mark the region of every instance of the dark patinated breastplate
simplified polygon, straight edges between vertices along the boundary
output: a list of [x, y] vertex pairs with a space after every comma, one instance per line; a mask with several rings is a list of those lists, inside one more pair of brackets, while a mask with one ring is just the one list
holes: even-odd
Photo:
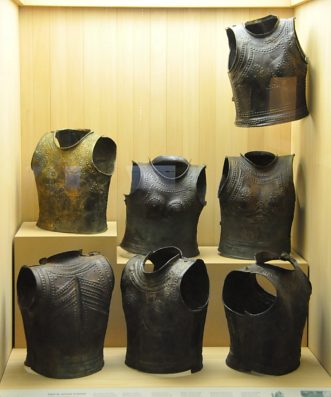
[[41, 260], [42, 265], [29, 267], [23, 266], [20, 271], [17, 282], [18, 300], [22, 315], [27, 345], [27, 356], [25, 364], [40, 374], [54, 378], [73, 378], [88, 375], [98, 371], [103, 367], [103, 344], [108, 320], [109, 308], [114, 282], [113, 272], [106, 258], [98, 254], [81, 255], [80, 251], [72, 251], [63, 253]]
[[[123, 305], [127, 327], [127, 344], [126, 365], [145, 372], [156, 373], [172, 373], [190, 370], [194, 372], [202, 369], [202, 343], [204, 326], [208, 302], [209, 282], [205, 264], [201, 259], [191, 260], [182, 257], [181, 253], [176, 247], [166, 247], [151, 253], [145, 257], [138, 255], [132, 258], [127, 264], [123, 272], [121, 283]], [[146, 261], [151, 261], [154, 265], [154, 271], [148, 273], [145, 268]]]
[[[226, 360], [227, 365], [235, 369], [243, 371], [253, 371], [267, 374], [280, 375], [293, 371], [299, 366], [300, 362], [302, 334], [307, 316], [309, 299], [311, 292], [311, 284], [296, 262], [294, 258], [286, 253], [279, 258], [269, 253], [259, 253], [256, 259], [256, 264], [229, 273], [225, 280], [223, 290], [223, 298], [230, 336], [230, 352]], [[261, 276], [271, 282], [276, 291], [276, 297], [263, 289], [257, 281], [256, 276]], [[291, 262], [293, 266], [292, 270], [265, 263], [273, 258]]]
[[295, 195], [292, 172], [293, 155], [283, 156], [278, 157], [269, 152], [250, 152], [238, 157], [227, 157], [224, 164], [223, 175], [220, 185], [219, 195], [221, 214], [221, 232], [219, 250], [221, 255], [235, 258], [252, 259], [256, 252], [267, 251], [279, 254], [291, 251], [291, 227], [294, 213]]
[[230, 49], [229, 64], [229, 76], [232, 87], [234, 101], [236, 108], [236, 125], [242, 127], [249, 127], [269, 125], [296, 120], [308, 115], [305, 96], [307, 61], [298, 41], [295, 31], [294, 19], [279, 19], [273, 15], [236, 26], [227, 29]]
[[[129, 195], [125, 198], [127, 213], [125, 234], [121, 246], [128, 251], [141, 254], [166, 246], [175, 246], [181, 249], [184, 256], [191, 257], [199, 254], [197, 240], [197, 226], [199, 217], [205, 202], [205, 167], [189, 165], [185, 159], [169, 156], [160, 156], [148, 164], [134, 164], [132, 174], [133, 186]], [[182, 167], [181, 172], [176, 174], [178, 166]]]
[[109, 137], [101, 137], [89, 130], [60, 130], [47, 133], [41, 138], [34, 152], [31, 165], [34, 172], [38, 192], [39, 206], [39, 216], [37, 224], [41, 228], [52, 231], [76, 233], [98, 233], [107, 230], [106, 214], [109, 186], [116, 156], [116, 145]]

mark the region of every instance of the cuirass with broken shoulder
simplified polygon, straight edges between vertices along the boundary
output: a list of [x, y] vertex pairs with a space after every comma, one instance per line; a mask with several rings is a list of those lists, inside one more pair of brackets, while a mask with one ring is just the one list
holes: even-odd
[[[242, 371], [252, 371], [274, 375], [281, 375], [295, 370], [300, 363], [302, 335], [308, 312], [308, 304], [311, 292], [311, 285], [307, 277], [300, 268], [295, 259], [288, 254], [284, 254], [278, 257], [270, 253], [259, 253], [255, 264], [246, 267], [229, 273], [225, 280], [223, 290], [223, 300], [230, 336], [230, 351], [225, 362], [229, 367]], [[265, 262], [276, 259], [292, 262], [292, 268], [266, 263]], [[275, 290], [275, 294], [266, 291], [261, 285], [261, 277], [271, 283]], [[259, 282], [256, 277], [260, 277]]]
[[263, 166], [257, 165], [248, 158], [249, 153], [236, 157], [227, 157], [224, 163], [228, 165], [227, 176], [222, 178], [218, 195], [220, 203], [221, 217], [221, 233], [219, 247], [220, 254], [224, 256], [247, 259], [253, 259], [256, 252], [267, 251], [279, 254], [291, 251], [291, 228], [294, 214], [295, 194], [292, 169], [293, 155], [281, 156], [275, 156], [271, 162]]
[[[305, 92], [306, 86], [307, 61], [298, 41], [295, 30], [294, 19], [278, 19], [272, 15], [261, 19], [230, 27], [227, 31], [231, 51], [229, 61], [229, 76], [232, 87], [233, 95], [236, 111], [236, 125], [242, 127], [252, 127], [276, 124], [300, 119], [308, 115]], [[274, 27], [268, 31], [263, 31], [263, 25], [267, 23], [270, 18], [274, 18]], [[254, 34], [254, 29], [259, 32]]]
[[65, 252], [40, 261], [42, 265], [21, 268], [18, 278], [18, 299], [23, 319], [27, 346], [27, 356], [25, 364], [42, 375], [55, 378], [72, 378], [84, 376], [100, 370], [103, 366], [103, 346], [108, 320], [109, 308], [114, 282], [114, 277], [110, 264], [104, 256], [97, 254], [81, 255], [80, 251]]
[[[202, 343], [204, 326], [207, 309], [209, 289], [208, 275], [204, 263], [201, 259], [191, 260], [181, 257], [181, 254], [170, 258], [156, 270], [152, 272], [145, 272], [144, 267], [145, 261], [153, 258], [153, 253], [146, 257], [138, 255], [130, 259], [123, 271], [121, 283], [123, 306], [127, 327], [127, 342], [126, 365], [145, 372], [156, 373], [172, 373], [190, 370], [194, 372], [202, 369]], [[170, 250], [180, 252], [177, 248], [171, 247], [156, 251], [156, 256], [160, 251]]]
[[34, 173], [37, 187], [39, 204], [39, 216], [37, 224], [41, 228], [52, 231], [76, 233], [98, 233], [107, 230], [106, 214], [109, 188], [111, 176], [113, 171], [116, 154], [116, 144], [108, 137], [102, 137], [89, 130], [60, 130], [47, 133], [41, 138], [34, 152], [31, 165]]
[[205, 179], [202, 186], [197, 186], [199, 176], [203, 173], [205, 167], [201, 166], [188, 165], [185, 173], [178, 177], [167, 177], [158, 171], [157, 167], [152, 162], [147, 164], [135, 164], [135, 168], [139, 167], [140, 177], [139, 182], [135, 190], [125, 197], [126, 208], [126, 229], [121, 246], [128, 251], [140, 254], [145, 254], [152, 250], [167, 246], [175, 246], [181, 249], [184, 256], [191, 257], [199, 254], [197, 239], [197, 227], [200, 214], [205, 203]]

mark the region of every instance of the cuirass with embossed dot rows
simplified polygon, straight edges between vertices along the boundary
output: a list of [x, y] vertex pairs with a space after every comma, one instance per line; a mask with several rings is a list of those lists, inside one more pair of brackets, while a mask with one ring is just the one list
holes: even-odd
[[138, 164], [140, 171], [139, 185], [135, 191], [126, 196], [126, 230], [121, 246], [128, 251], [141, 254], [145, 254], [152, 250], [167, 246], [175, 246], [181, 249], [185, 256], [190, 257], [198, 255], [197, 226], [200, 214], [205, 203], [204, 198], [205, 185], [200, 187], [200, 194], [198, 191], [197, 182], [200, 175], [204, 171], [204, 167], [200, 166], [189, 165], [186, 174], [173, 180], [157, 173], [151, 164]]
[[294, 213], [295, 195], [292, 172], [293, 155], [274, 157], [273, 161], [264, 166], [258, 166], [248, 159], [245, 154], [238, 157], [227, 157], [228, 167], [227, 178], [222, 178], [219, 191], [219, 195], [221, 214], [221, 232], [219, 248], [221, 255], [232, 257], [248, 259], [254, 258], [255, 253], [262, 251], [267, 251], [279, 254], [291, 251], [291, 227]]
[[23, 319], [27, 343], [27, 356], [25, 364], [42, 375], [55, 378], [73, 378], [87, 375], [100, 370], [103, 366], [103, 344], [108, 321], [109, 308], [114, 282], [114, 276], [110, 265], [106, 258], [98, 254], [81, 255], [80, 251], [70, 251], [41, 260], [42, 265], [22, 268], [18, 277], [18, 293], [19, 303]]
[[[236, 109], [236, 125], [242, 127], [249, 127], [269, 125], [291, 121], [305, 117], [308, 113], [305, 96], [307, 65], [307, 61], [301, 49], [296, 36], [293, 18], [288, 19], [279, 19], [271, 33], [259, 34], [254, 34], [247, 29], [245, 24], [236, 25], [228, 29], [234, 34], [236, 45], [235, 49], [236, 55], [233, 65], [229, 65], [229, 76], [232, 87], [234, 101]], [[269, 16], [255, 21], [248, 22], [249, 24], [262, 25]]]
[[[208, 303], [209, 285], [207, 271], [204, 263], [201, 259], [195, 260], [184, 258], [176, 247], [167, 247], [151, 253], [145, 257], [141, 255], [137, 255], [130, 259], [123, 271], [121, 282], [122, 298], [127, 327], [127, 342], [126, 365], [142, 371], [156, 373], [163, 373], [180, 372], [189, 370], [193, 372], [202, 369], [202, 343], [204, 326]], [[155, 256], [163, 256], [162, 260], [156, 260], [153, 272], [145, 272], [144, 263]], [[194, 274], [189, 272], [195, 270]]]
[[[103, 161], [109, 162], [108, 168], [113, 169], [116, 153], [116, 144], [109, 138], [102, 137], [89, 130], [61, 130], [47, 133], [41, 138], [34, 152], [31, 165], [34, 173], [38, 192], [39, 210], [38, 226], [44, 229], [53, 231], [75, 233], [85, 233], [89, 234], [102, 232], [107, 229], [106, 214], [109, 188], [112, 171], [108, 173], [101, 172], [95, 164], [93, 156], [96, 144], [101, 142], [112, 143], [112, 147]], [[61, 147], [56, 140], [56, 134], [62, 133], [64, 142], [73, 141], [70, 146]]]

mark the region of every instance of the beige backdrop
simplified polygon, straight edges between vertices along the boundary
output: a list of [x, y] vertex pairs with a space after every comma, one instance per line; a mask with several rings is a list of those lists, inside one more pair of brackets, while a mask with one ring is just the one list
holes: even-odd
[[36, 143], [45, 131], [62, 128], [91, 128], [100, 134], [109, 135], [118, 143], [116, 171], [111, 184], [108, 219], [118, 221], [119, 238], [122, 239], [125, 220], [125, 207], [122, 194], [129, 192], [132, 160], [143, 162], [160, 154], [181, 154], [193, 163], [207, 164], [207, 205], [204, 209], [199, 223], [199, 245], [217, 245], [219, 237], [219, 208], [216, 196], [225, 155], [236, 155], [249, 150], [264, 149], [283, 154], [291, 152], [290, 124], [250, 130], [235, 127], [231, 89], [227, 74], [228, 47], [225, 27], [271, 13], [284, 17], [293, 16], [293, 9], [170, 9], [166, 10], [134, 9], [21, 8], [20, 12], [21, 22], [22, 139], [23, 221], [36, 220], [38, 213], [37, 195], [30, 162]]
[[19, 23], [17, 6], [9, 0], [0, 0], [0, 146], [1, 150], [0, 163], [0, 184], [1, 188], [0, 207], [0, 380], [12, 346], [12, 240], [20, 222], [20, 159], [21, 155], [20, 130], [19, 71]]
[[309, 330], [309, 347], [331, 374], [331, 246], [330, 241], [331, 207], [330, 203], [331, 189], [330, 179], [331, 175], [330, 159], [331, 153], [330, 113], [331, 107], [331, 27], [330, 23], [331, 9], [331, 2], [327, 0], [316, 0], [296, 8], [295, 14], [297, 18], [297, 27], [301, 42], [309, 58], [310, 64], [309, 102], [311, 115], [300, 122], [294, 123], [292, 127], [293, 136], [292, 143], [292, 149], [296, 154], [296, 175], [298, 199], [297, 212], [297, 221], [295, 229], [295, 244], [299, 252], [308, 260], [310, 267], [310, 276], [313, 286], [313, 293], [311, 298]]

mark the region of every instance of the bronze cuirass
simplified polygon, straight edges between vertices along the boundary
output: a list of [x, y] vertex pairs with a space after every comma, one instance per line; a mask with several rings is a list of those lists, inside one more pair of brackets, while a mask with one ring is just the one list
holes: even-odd
[[307, 60], [301, 48], [295, 31], [294, 18], [286, 19], [279, 19], [275, 16], [271, 15], [263, 18], [237, 25], [227, 29], [230, 50], [229, 61], [229, 76], [232, 87], [234, 101], [236, 109], [236, 125], [240, 127], [255, 127], [287, 122], [303, 118], [308, 115], [305, 92], [306, 86]]
[[108, 195], [111, 176], [113, 172], [116, 155], [116, 145], [110, 137], [101, 137], [90, 130], [76, 130], [66, 129], [47, 133], [41, 138], [34, 152], [31, 165], [34, 173], [37, 187], [39, 203], [39, 216], [37, 224], [41, 228], [53, 231], [75, 233], [98, 233], [107, 230], [106, 214]]
[[[191, 260], [184, 258], [178, 248], [172, 247], [166, 247], [150, 253], [146, 256], [137, 255], [130, 259], [123, 271], [121, 285], [123, 306], [127, 327], [127, 342], [126, 365], [145, 372], [156, 373], [171, 373], [187, 371], [197, 372], [202, 368], [202, 341], [209, 294], [209, 280], [205, 264], [201, 259]], [[150, 261], [154, 266], [153, 271], [149, 270], [146, 263]]]
[[[269, 253], [263, 252], [256, 255], [256, 263], [239, 270], [230, 272], [225, 279], [223, 290], [223, 301], [230, 334], [230, 351], [226, 360], [227, 365], [234, 369], [242, 371], [251, 371], [273, 375], [281, 375], [295, 370], [300, 364], [302, 335], [308, 312], [308, 304], [311, 293], [311, 285], [307, 277], [300, 268], [295, 259], [287, 253], [279, 256]], [[263, 279], [268, 281], [274, 287], [275, 293], [268, 292], [261, 285]], [[276, 259], [291, 263], [290, 267], [286, 265], [269, 264], [265, 262]]]
[[17, 282], [18, 300], [23, 320], [27, 346], [27, 356], [25, 364], [37, 372], [48, 377], [57, 378], [73, 378], [88, 375], [98, 371], [103, 367], [103, 346], [108, 320], [110, 300], [114, 284], [114, 278], [112, 268], [105, 257], [96, 253], [82, 255], [80, 251], [71, 251], [55, 255], [41, 260], [41, 265], [29, 267], [23, 266], [20, 271]]
[[246, 259], [253, 259], [256, 252], [267, 251], [279, 254], [291, 251], [291, 228], [294, 214], [295, 196], [292, 167], [293, 155], [277, 156], [272, 153], [253, 151], [237, 157], [226, 157], [224, 162], [223, 173], [218, 194], [220, 203], [221, 215], [221, 233], [219, 247], [219, 251], [222, 256]]
[[146, 254], [150, 251], [167, 246], [175, 246], [182, 250], [184, 256], [191, 257], [199, 254], [197, 239], [197, 226], [200, 214], [205, 203], [205, 192], [206, 188], [205, 167], [190, 165], [184, 158], [172, 156], [160, 156], [146, 164], [133, 163], [131, 193], [125, 197], [126, 209], [126, 230], [121, 246], [128, 251], [140, 254]]

